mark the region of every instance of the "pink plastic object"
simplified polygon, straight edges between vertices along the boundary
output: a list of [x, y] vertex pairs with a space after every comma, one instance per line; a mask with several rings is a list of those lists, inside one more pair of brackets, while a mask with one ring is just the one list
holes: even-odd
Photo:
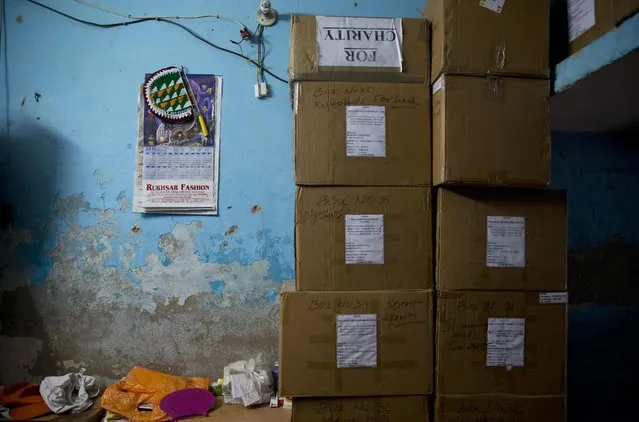
[[210, 392], [204, 389], [197, 388], [189, 389], [179, 390], [169, 394], [161, 400], [160, 405], [161, 410], [174, 420], [182, 419], [187, 417], [196, 416], [206, 416], [210, 410], [214, 408], [215, 404], [215, 396]]

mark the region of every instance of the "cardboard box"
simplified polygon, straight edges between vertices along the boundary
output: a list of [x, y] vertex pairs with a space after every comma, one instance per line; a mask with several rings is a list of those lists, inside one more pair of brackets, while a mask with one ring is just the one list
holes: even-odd
[[458, 422], [465, 421], [472, 422], [476, 421], [497, 422], [566, 422], [566, 398], [561, 396], [533, 396], [529, 397], [521, 396], [485, 395], [462, 396], [437, 396], [435, 407], [435, 422]]
[[502, 292], [468, 291], [451, 292], [439, 291], [437, 295], [436, 368], [436, 387], [439, 395], [476, 394], [553, 395], [565, 395], [566, 369], [566, 312], [567, 292]]
[[442, 189], [438, 190], [437, 213], [436, 246], [437, 250], [436, 279], [437, 288], [444, 290], [565, 290], [567, 286], [567, 213], [566, 192], [555, 190], [479, 188], [458, 188], [454, 189]]
[[429, 41], [430, 37], [428, 24], [422, 19], [363, 18], [310, 16], [291, 16], [291, 31], [289, 77], [289, 81], [304, 80], [327, 81], [398, 82], [423, 83], [429, 81], [430, 57]]
[[280, 359], [280, 393], [286, 395], [312, 397], [351, 396], [420, 395], [433, 392], [433, 316], [432, 291], [377, 291], [370, 292], [281, 292]]
[[433, 86], [433, 184], [474, 184], [512, 186], [547, 186], [550, 181], [550, 132], [549, 109], [549, 81], [536, 79], [477, 77], [444, 75]]
[[301, 291], [340, 291], [373, 290], [430, 289], [433, 285], [433, 245], [430, 188], [408, 187], [297, 187], [295, 222], [296, 288]]
[[550, 4], [549, 0], [522, 1], [486, 1], [428, 0], [424, 12], [425, 17], [432, 22], [432, 57], [431, 80], [435, 81], [441, 73], [448, 73], [484, 75], [491, 74], [549, 78], [550, 73], [549, 64], [549, 36]]
[[615, 19], [618, 24], [628, 18], [633, 16], [639, 9], [639, 0], [613, 0], [615, 11]]
[[427, 396], [390, 396], [386, 397], [360, 397], [338, 398], [296, 398], [293, 403], [292, 421], [305, 422], [329, 422], [362, 421], [407, 422], [411, 421], [420, 422], [427, 422], [431, 421], [429, 400]]
[[296, 185], [431, 185], [431, 164], [430, 87], [425, 84], [398, 84], [339, 82], [296, 82], [295, 87], [294, 107], [295, 111], [295, 153]]
[[569, 39], [569, 48], [570, 54], [574, 54], [615, 27], [615, 7], [612, 0], [567, 0], [568, 33]]

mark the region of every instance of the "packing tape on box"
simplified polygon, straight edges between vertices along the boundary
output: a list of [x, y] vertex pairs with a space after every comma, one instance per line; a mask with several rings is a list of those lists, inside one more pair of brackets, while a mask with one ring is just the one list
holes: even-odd
[[505, 82], [504, 78], [500, 77], [490, 76], [487, 79], [487, 85], [486, 94], [487, 98], [492, 100], [499, 101], [503, 101], [505, 89], [501, 89]]
[[336, 392], [343, 392], [343, 373], [350, 370], [355, 371], [369, 369], [374, 371], [374, 381], [378, 383], [382, 381], [383, 377], [383, 371], [389, 369], [413, 369], [417, 367], [417, 362], [406, 360], [400, 360], [398, 361], [388, 361], [384, 362], [383, 367], [369, 368], [336, 368], [336, 364], [334, 361], [330, 362], [324, 361], [308, 361], [306, 364], [308, 370], [327, 370], [334, 371], [335, 376], [334, 381], [334, 385], [333, 387]]
[[494, 55], [495, 60], [494, 65], [495, 69], [500, 71], [504, 69], [506, 65], [507, 57], [507, 52], [505, 40], [501, 40], [495, 48]]
[[430, 42], [429, 30], [429, 24], [427, 20], [423, 19], [420, 24], [419, 27], [417, 35], [417, 39], [420, 41], [426, 42]]

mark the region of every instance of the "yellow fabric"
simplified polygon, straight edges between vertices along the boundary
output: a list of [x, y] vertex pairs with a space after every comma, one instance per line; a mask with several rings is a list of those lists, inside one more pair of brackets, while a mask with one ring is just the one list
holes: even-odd
[[[198, 388], [207, 389], [211, 381], [207, 378], [176, 376], [140, 367], [134, 367], [124, 379], [106, 389], [102, 399], [102, 407], [107, 410], [123, 416], [131, 422], [149, 422], [170, 420], [168, 416], [160, 409], [159, 404], [162, 399], [171, 392], [189, 388]], [[138, 406], [142, 404], [152, 404], [152, 411], [138, 411]]]

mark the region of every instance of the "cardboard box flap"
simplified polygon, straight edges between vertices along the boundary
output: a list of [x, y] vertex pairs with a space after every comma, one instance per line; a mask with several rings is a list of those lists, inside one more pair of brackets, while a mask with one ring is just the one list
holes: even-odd
[[306, 398], [295, 398], [293, 402], [292, 421], [311, 422], [379, 421], [390, 422], [431, 422], [429, 396], [388, 396], [382, 397]]
[[538, 79], [445, 75], [440, 89], [433, 96], [433, 151], [434, 161], [433, 184], [465, 184], [528, 187], [546, 187], [550, 181], [550, 138], [549, 81]]
[[437, 285], [440, 290], [565, 290], [567, 281], [567, 205], [566, 192], [561, 190], [473, 188], [458, 187], [453, 189], [442, 189], [438, 192], [436, 241], [436, 257]]
[[441, 73], [454, 74], [481, 75], [494, 74], [546, 78], [550, 76], [549, 61], [549, 36], [550, 0], [520, 1], [469, 1], [429, 0], [424, 10], [425, 17], [431, 21], [433, 34], [431, 81], [435, 81]]
[[426, 394], [432, 391], [432, 337], [433, 333], [431, 292], [423, 291], [400, 292], [396, 291], [381, 292], [288, 292], [281, 295], [280, 336], [280, 394], [309, 397], [318, 396], [372, 396]]
[[433, 266], [432, 261], [433, 245], [432, 230], [431, 189], [415, 187], [305, 187], [297, 188], [297, 199], [295, 209], [296, 275], [298, 289], [306, 291], [388, 290], [411, 289], [430, 289], [433, 284]]
[[525, 396], [503, 395], [440, 395], [436, 398], [435, 411], [435, 419], [439, 422], [478, 421], [506, 421], [529, 422], [566, 422], [566, 398], [562, 396]]
[[567, 296], [556, 294], [557, 300], [548, 300], [548, 292], [517, 292], [471, 291], [441, 292], [437, 292], [436, 366], [436, 386], [438, 393], [443, 395], [468, 394], [565, 395], [566, 369], [566, 328]]
[[430, 89], [426, 84], [334, 82], [303, 81], [295, 83], [294, 143], [295, 147], [295, 178], [298, 185], [326, 185], [425, 186], [431, 184], [431, 138], [430, 119], [423, 118], [430, 115]]

